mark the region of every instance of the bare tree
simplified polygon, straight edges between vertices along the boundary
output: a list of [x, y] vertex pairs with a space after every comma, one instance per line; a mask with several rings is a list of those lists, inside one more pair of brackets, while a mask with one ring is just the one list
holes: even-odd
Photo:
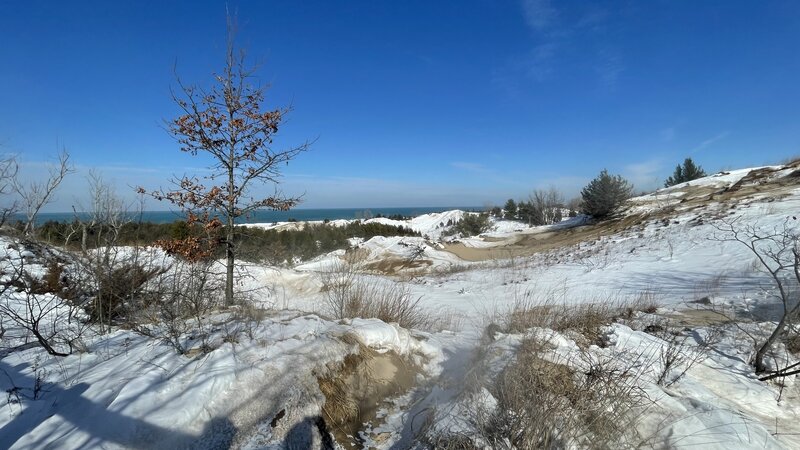
[[[753, 362], [757, 373], [763, 373], [768, 370], [764, 360], [773, 346], [797, 317], [800, 312], [800, 249], [798, 245], [798, 233], [793, 225], [797, 219], [793, 217], [788, 217], [779, 224], [772, 227], [762, 227], [733, 220], [725, 221], [720, 225], [716, 225], [718, 232], [712, 239], [720, 241], [733, 241], [744, 245], [756, 258], [755, 267], [768, 274], [775, 288], [782, 307], [781, 316], [772, 332], [758, 347]], [[778, 370], [781, 376], [800, 373], [800, 369], [790, 372], [786, 369]]]
[[569, 211], [570, 217], [577, 215], [581, 211], [582, 207], [582, 200], [579, 196], [571, 199], [566, 203], [566, 207]]
[[[114, 187], [106, 181], [97, 172], [90, 172], [88, 178], [90, 203], [88, 207], [82, 207], [84, 214], [80, 216], [76, 211], [76, 217], [70, 234], [81, 232], [81, 265], [86, 284], [97, 287], [91, 303], [87, 308], [93, 321], [99, 324], [101, 330], [110, 331], [110, 327], [119, 316], [126, 314], [132, 299], [141, 293], [144, 283], [159, 272], [158, 268], [150, 267], [139, 258], [140, 248], [127, 249], [119, 254], [117, 245], [122, 227], [134, 219], [134, 202], [128, 203], [116, 194]], [[68, 234], [67, 243], [72, 238]]]
[[[19, 167], [14, 156], [3, 156], [0, 160], [0, 196], [7, 197], [15, 192], [14, 185], [15, 187]], [[17, 203], [14, 199], [9, 203], [4, 203], [0, 208], [0, 226], [1, 228], [16, 211], [17, 207]]]
[[90, 230], [94, 230], [95, 247], [102, 247], [106, 248], [105, 259], [108, 260], [108, 249], [114, 246], [118, 239], [121, 228], [132, 220], [133, 203], [129, 204], [116, 194], [114, 187], [105, 181], [101, 175], [93, 171], [88, 176], [90, 207], [83, 209], [87, 216], [86, 220], [81, 220], [81, 250], [85, 253], [88, 248], [88, 241]]
[[561, 221], [563, 216], [564, 200], [563, 196], [556, 188], [552, 187], [547, 190], [535, 190], [530, 197], [535, 224], [540, 225], [553, 224]]
[[49, 177], [44, 181], [32, 181], [26, 184], [24, 183], [16, 176], [12, 178], [12, 182], [13, 190], [17, 193], [21, 200], [26, 216], [26, 223], [23, 230], [24, 235], [32, 235], [35, 230], [35, 220], [42, 207], [49, 203], [52, 199], [53, 194], [67, 175], [74, 172], [74, 168], [70, 162], [70, 157], [65, 148], [59, 153], [57, 163], [49, 169]]
[[[250, 189], [259, 183], [278, 185], [282, 168], [298, 155], [309, 148], [310, 143], [306, 142], [300, 146], [278, 149], [273, 145], [273, 140], [285, 115], [290, 112], [291, 108], [263, 109], [265, 87], [253, 84], [255, 70], [246, 65], [244, 52], [234, 47], [234, 26], [229, 18], [225, 66], [222, 72], [214, 77], [216, 83], [209, 89], [185, 85], [178, 79], [180, 90], [172, 95], [183, 113], [167, 123], [168, 130], [178, 141], [183, 151], [193, 155], [206, 154], [214, 160], [205, 182], [196, 177], [183, 176], [172, 180], [176, 190], [152, 192], [156, 199], [169, 201], [188, 212], [188, 222], [193, 225], [200, 224], [207, 233], [206, 238], [189, 237], [181, 242], [173, 242], [166, 249], [186, 256], [209, 256], [215, 243], [225, 244], [226, 264], [225, 300], [228, 306], [234, 303], [233, 275], [236, 252], [234, 241], [234, 227], [236, 219], [259, 209], [287, 210], [299, 203], [299, 198], [286, 197], [276, 191], [273, 195], [263, 198], [255, 198], [250, 195]], [[215, 233], [224, 225], [224, 236], [216, 238]]]

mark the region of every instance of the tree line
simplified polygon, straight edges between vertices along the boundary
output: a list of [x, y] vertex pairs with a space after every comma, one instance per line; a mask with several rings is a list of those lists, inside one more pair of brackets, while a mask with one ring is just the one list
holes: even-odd
[[[633, 190], [632, 184], [620, 175], [612, 175], [604, 168], [598, 176], [587, 184], [581, 191], [581, 197], [565, 202], [563, 196], [555, 187], [547, 190], [535, 190], [530, 196], [528, 200], [520, 200], [508, 199], [503, 207], [493, 207], [490, 212], [494, 217], [510, 220], [518, 220], [534, 226], [548, 225], [560, 222], [567, 215], [574, 218], [579, 212], [600, 219], [608, 218], [626, 200], [631, 197]], [[691, 158], [686, 158], [682, 165], [677, 165], [672, 175], [665, 180], [665, 187], [669, 187], [706, 176], [705, 171], [694, 163]]]

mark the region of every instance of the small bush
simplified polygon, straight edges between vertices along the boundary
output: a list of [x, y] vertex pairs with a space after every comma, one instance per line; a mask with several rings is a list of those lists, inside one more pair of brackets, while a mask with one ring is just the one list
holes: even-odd
[[87, 306], [86, 310], [93, 322], [110, 324], [127, 315], [132, 309], [141, 306], [142, 298], [145, 294], [144, 284], [162, 271], [157, 268], [145, 268], [142, 264], [130, 263], [119, 267], [96, 271], [98, 287], [93, 300]]
[[62, 292], [66, 287], [66, 280], [63, 276], [64, 270], [64, 266], [56, 260], [48, 260], [46, 267], [46, 272], [43, 278], [39, 279], [27, 273], [23, 274], [25, 278], [24, 283], [32, 294], [53, 294], [58, 296], [62, 296]]
[[491, 339], [479, 347], [468, 378], [478, 383], [474, 387], [468, 382], [453, 416], [434, 414], [434, 422], [429, 424], [423, 438], [431, 448], [471, 450], [489, 448], [501, 449], [620, 448], [638, 448], [642, 439], [637, 431], [636, 422], [650, 401], [639, 383], [641, 372], [640, 361], [624, 362], [618, 353], [607, 355], [586, 350], [579, 350], [565, 354], [555, 349], [548, 336], [539, 334], [522, 340], [509, 363], [495, 372], [504, 344], [494, 348]]
[[472, 214], [466, 213], [446, 234], [453, 235], [458, 234], [462, 236], [476, 236], [488, 230], [491, 224], [489, 219], [489, 215], [485, 213], [477, 214]]
[[630, 426], [635, 420], [634, 408], [643, 404], [646, 395], [630, 380], [631, 374], [627, 369], [616, 367], [612, 360], [602, 360], [586, 355], [581, 356], [581, 365], [587, 368], [577, 372], [568, 361], [552, 361], [548, 355], [546, 342], [528, 339], [520, 347], [515, 361], [502, 372], [493, 390], [498, 405], [486, 431], [491, 440], [509, 440], [512, 448], [623, 448], [634, 428]]

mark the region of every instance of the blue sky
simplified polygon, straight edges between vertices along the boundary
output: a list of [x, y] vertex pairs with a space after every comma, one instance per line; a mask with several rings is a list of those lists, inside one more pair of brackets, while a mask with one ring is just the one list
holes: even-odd
[[[276, 142], [282, 147], [317, 138], [313, 148], [286, 167], [280, 189], [286, 194], [304, 194], [303, 207], [347, 207], [484, 205], [527, 196], [533, 189], [555, 186], [571, 197], [603, 168], [628, 177], [640, 191], [656, 188], [687, 155], [709, 171], [775, 163], [800, 153], [800, 7], [797, 1], [645, 1], [594, 2], [529, 0], [466, 0], [456, 2], [394, 1], [230, 1], [227, 8], [238, 11], [238, 44], [246, 49], [251, 61], [260, 62], [259, 81], [271, 84], [267, 97], [268, 106], [292, 104], [294, 108]], [[88, 170], [93, 167], [127, 196], [133, 185], [163, 186], [170, 174], [195, 173], [209, 161], [181, 153], [160, 122], [178, 114], [169, 94], [174, 66], [184, 81], [209, 86], [212, 72], [222, 67], [225, 35], [225, 2], [129, 1], [0, 1], [0, 152], [18, 154], [27, 177], [39, 176], [60, 145], [68, 148], [78, 168], [48, 210], [63, 211], [83, 202]]]

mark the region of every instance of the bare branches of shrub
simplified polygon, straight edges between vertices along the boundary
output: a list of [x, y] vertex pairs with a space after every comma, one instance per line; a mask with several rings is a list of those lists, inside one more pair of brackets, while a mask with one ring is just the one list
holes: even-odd
[[[31, 336], [48, 353], [55, 356], [66, 356], [81, 346], [80, 339], [87, 327], [78, 317], [79, 307], [75, 304], [62, 299], [61, 285], [54, 282], [42, 281], [38, 275], [32, 272], [31, 264], [27, 262], [29, 252], [25, 250], [22, 243], [17, 243], [13, 248], [9, 248], [10, 256], [4, 262], [0, 276], [0, 316], [8, 320], [8, 324], [3, 325], [4, 341], [20, 343], [27, 342]], [[7, 325], [12, 325], [8, 331], [4, 329]], [[49, 267], [58, 267], [54, 262]]]
[[207, 340], [208, 335], [204, 322], [204, 316], [221, 305], [224, 298], [224, 279], [221, 272], [213, 270], [214, 263], [206, 261], [177, 261], [167, 272], [150, 282], [147, 287], [151, 301], [142, 305], [134, 316], [135, 330], [139, 333], [158, 338], [171, 345], [180, 354], [186, 353], [192, 344], [189, 333], [201, 341], [200, 347], [204, 352], [210, 349]]
[[522, 341], [516, 352], [516, 356], [487, 388], [493, 398], [473, 407], [470, 412], [459, 411], [471, 417], [461, 418], [471, 430], [434, 431], [425, 437], [434, 448], [455, 449], [491, 448], [495, 449], [562, 448], [633, 448], [639, 440], [636, 431], [637, 412], [651, 403], [637, 382], [642, 361], [634, 358], [633, 362], [621, 364], [612, 357], [603, 357], [584, 352], [567, 356], [556, 356], [546, 338], [532, 337]]
[[[730, 220], [715, 225], [717, 231], [712, 240], [736, 242], [746, 247], [756, 260], [755, 268], [762, 271], [768, 275], [777, 291], [776, 296], [781, 301], [782, 313], [775, 327], [768, 337], [759, 344], [752, 362], [757, 374], [769, 371], [764, 359], [779, 339], [796, 319], [800, 310], [800, 301], [796, 298], [800, 288], [800, 247], [798, 243], [799, 236], [795, 217], [788, 217], [780, 223], [770, 227]], [[780, 376], [786, 376], [800, 373], [800, 369], [792, 368], [779, 370]]]
[[[15, 192], [14, 185], [19, 170], [19, 166], [14, 156], [4, 156], [0, 160], [0, 198], [4, 199]], [[18, 205], [16, 201], [4, 202], [0, 206], [0, 226], [1, 228], [16, 211]]]
[[677, 330], [669, 330], [665, 327], [658, 327], [664, 332], [655, 334], [665, 340], [668, 345], [659, 347], [659, 360], [661, 367], [656, 380], [657, 384], [668, 387], [679, 381], [692, 367], [706, 359], [709, 352], [718, 341], [720, 336], [719, 328], [710, 327], [701, 342], [692, 343], [689, 335]]
[[74, 168], [71, 163], [69, 154], [66, 150], [62, 150], [58, 155], [58, 160], [56, 164], [50, 168], [48, 178], [42, 182], [32, 181], [26, 184], [16, 176], [12, 177], [13, 189], [21, 199], [26, 217], [26, 222], [23, 231], [24, 235], [32, 235], [35, 229], [36, 218], [41, 208], [50, 202], [56, 190], [67, 175], [74, 172]]

